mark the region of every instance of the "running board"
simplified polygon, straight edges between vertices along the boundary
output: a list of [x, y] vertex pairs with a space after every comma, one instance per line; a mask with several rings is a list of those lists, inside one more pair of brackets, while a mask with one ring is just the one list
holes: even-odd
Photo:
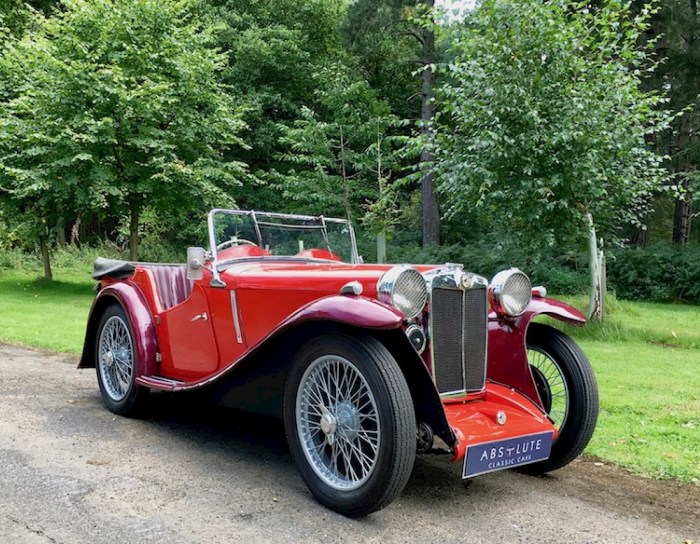
[[147, 387], [152, 389], [156, 389], [166, 391], [173, 391], [175, 387], [184, 383], [183, 381], [171, 379], [159, 376], [151, 375], [153, 376], [143, 376], [137, 377], [135, 381], [138, 385]]

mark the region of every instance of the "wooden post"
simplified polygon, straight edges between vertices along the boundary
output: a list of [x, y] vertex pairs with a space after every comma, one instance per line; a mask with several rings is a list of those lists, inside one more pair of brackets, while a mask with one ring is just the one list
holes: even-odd
[[604, 252], [599, 248], [592, 216], [589, 212], [587, 215], [589, 226], [589, 253], [590, 289], [589, 307], [588, 314], [590, 320], [602, 320], [604, 316], [605, 280], [603, 279], [605, 263]]
[[386, 262], [386, 232], [382, 232], [377, 235], [377, 263], [382, 264]]

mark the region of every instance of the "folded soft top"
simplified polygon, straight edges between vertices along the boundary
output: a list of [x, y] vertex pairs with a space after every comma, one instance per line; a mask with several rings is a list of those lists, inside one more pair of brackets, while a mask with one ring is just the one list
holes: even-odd
[[92, 276], [93, 279], [100, 280], [104, 277], [107, 276], [117, 279], [123, 279], [132, 276], [135, 271], [135, 263], [120, 260], [98, 257], [95, 261]]

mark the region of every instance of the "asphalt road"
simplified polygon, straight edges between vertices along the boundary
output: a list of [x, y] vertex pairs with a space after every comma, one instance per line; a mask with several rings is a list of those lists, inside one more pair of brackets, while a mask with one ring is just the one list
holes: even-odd
[[147, 419], [137, 420], [116, 417], [101, 406], [94, 371], [75, 371], [76, 358], [0, 345], [0, 543], [181, 543], [340, 542], [493, 543], [497, 542], [576, 543], [700, 543], [700, 487], [645, 480], [590, 460], [578, 461], [551, 476], [539, 478], [504, 472], [481, 476], [468, 485], [460, 480], [460, 467], [439, 455], [418, 457], [412, 478], [402, 496], [388, 508], [358, 521], [347, 519], [320, 506], [307, 491], [290, 458], [280, 422], [220, 408], [202, 408], [188, 399], [158, 395]]

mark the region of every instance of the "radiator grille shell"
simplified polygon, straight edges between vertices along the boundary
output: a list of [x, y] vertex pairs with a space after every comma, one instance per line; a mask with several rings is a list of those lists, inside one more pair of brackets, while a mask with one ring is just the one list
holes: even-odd
[[457, 395], [484, 390], [486, 377], [488, 308], [486, 280], [476, 276], [478, 281], [448, 281], [456, 275], [451, 273], [445, 276], [436, 276], [430, 283], [430, 331], [432, 371], [436, 386], [441, 395]]

